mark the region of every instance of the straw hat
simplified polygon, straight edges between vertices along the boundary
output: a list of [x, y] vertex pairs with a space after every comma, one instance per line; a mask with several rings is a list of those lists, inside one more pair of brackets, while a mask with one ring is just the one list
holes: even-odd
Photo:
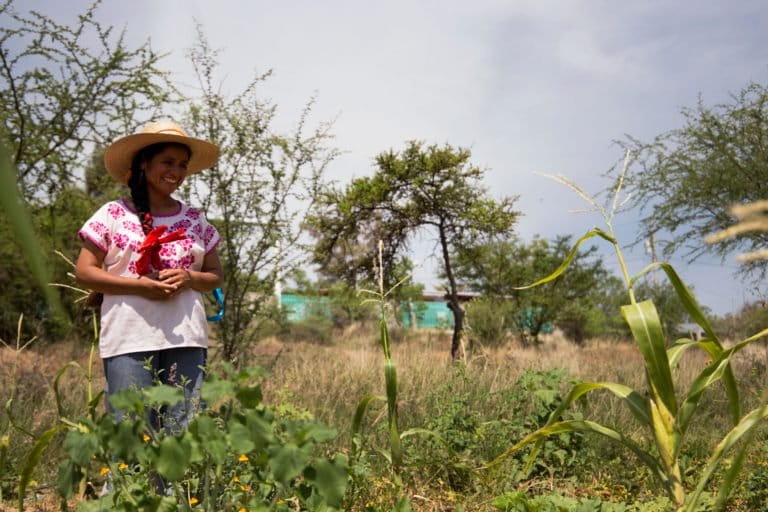
[[219, 155], [219, 148], [210, 142], [188, 136], [184, 130], [176, 123], [169, 121], [161, 121], [147, 124], [137, 133], [120, 138], [111, 144], [107, 149], [104, 155], [105, 166], [110, 175], [118, 181], [125, 184], [128, 180], [132, 161], [137, 152], [147, 146], [158, 143], [167, 142], [181, 143], [189, 147], [191, 154], [188, 164], [187, 173], [192, 174], [208, 168], [214, 165]]

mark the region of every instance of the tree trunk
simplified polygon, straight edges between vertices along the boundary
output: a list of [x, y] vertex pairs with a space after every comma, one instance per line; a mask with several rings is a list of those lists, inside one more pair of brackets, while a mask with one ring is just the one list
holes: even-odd
[[446, 229], [442, 221], [440, 222], [439, 229], [440, 244], [442, 249], [444, 266], [449, 283], [449, 298], [448, 307], [452, 312], [454, 320], [454, 325], [451, 349], [451, 356], [453, 360], [457, 360], [460, 356], [461, 341], [463, 333], [463, 327], [465, 314], [464, 310], [459, 301], [456, 283], [453, 273], [450, 259]]

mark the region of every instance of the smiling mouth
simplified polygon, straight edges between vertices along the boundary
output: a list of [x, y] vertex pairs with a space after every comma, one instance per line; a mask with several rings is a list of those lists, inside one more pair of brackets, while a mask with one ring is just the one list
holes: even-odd
[[178, 179], [165, 177], [162, 180], [165, 182], [173, 184], [177, 184], [179, 181]]

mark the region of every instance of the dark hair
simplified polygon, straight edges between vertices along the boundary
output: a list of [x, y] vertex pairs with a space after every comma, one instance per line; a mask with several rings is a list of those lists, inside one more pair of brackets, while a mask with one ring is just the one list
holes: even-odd
[[153, 221], [150, 210], [149, 199], [145, 171], [141, 168], [142, 163], [148, 162], [155, 156], [169, 147], [177, 147], [184, 148], [191, 157], [191, 151], [188, 146], [175, 142], [162, 142], [147, 146], [138, 151], [134, 157], [131, 164], [131, 170], [128, 182], [131, 194], [131, 198], [137, 213], [142, 229], [146, 235], [153, 229]]

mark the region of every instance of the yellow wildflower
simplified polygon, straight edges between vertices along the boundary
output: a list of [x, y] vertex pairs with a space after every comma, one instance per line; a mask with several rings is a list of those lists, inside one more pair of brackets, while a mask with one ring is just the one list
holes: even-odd
[[151, 438], [149, 435], [145, 433], [146, 434], [143, 434], [142, 439], [144, 442], [148, 442], [152, 439]]
[[285, 504], [285, 500], [279, 499], [276, 502], [276, 504], [280, 505]]
[[118, 464], [118, 469], [122, 471], [128, 468], [129, 466], [125, 463], [122, 462]]
[[241, 485], [240, 488], [242, 491], [246, 491], [246, 492], [250, 490], [250, 487], [246, 485]]
[[108, 467], [102, 467], [99, 471], [100, 476], [104, 477], [105, 476], [112, 472], [111, 471]]
[[239, 462], [248, 462], [249, 460], [249, 459], [246, 454], [241, 454], [238, 459]]
[[241, 482], [240, 481], [239, 477], [238, 476], [234, 476], [232, 480], [232, 482], [237, 483]]
[[199, 501], [196, 497], [191, 497], [189, 501], [190, 505], [193, 506], [200, 502]]
[[240, 512], [248, 512], [246, 508], [242, 507], [244, 508], [241, 508], [237, 511]]

